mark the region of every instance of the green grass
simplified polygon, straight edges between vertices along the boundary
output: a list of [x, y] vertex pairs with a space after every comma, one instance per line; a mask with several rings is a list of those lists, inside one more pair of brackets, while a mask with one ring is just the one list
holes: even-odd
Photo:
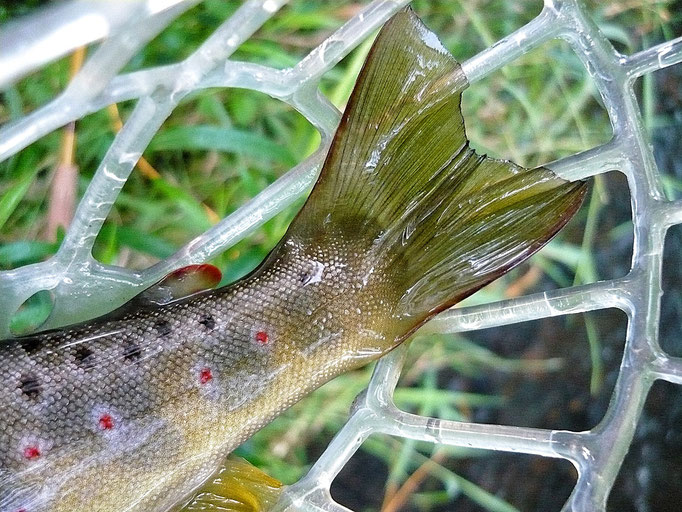
[[[168, 255], [243, 204], [313, 151], [320, 139], [311, 125], [288, 106], [256, 92], [235, 89], [200, 91], [181, 104], [157, 134], [144, 155], [161, 176], [152, 180], [135, 171], [125, 186], [95, 243], [94, 256], [102, 262], [141, 269]], [[587, 73], [565, 43], [552, 42], [476, 84], [464, 94], [463, 105], [469, 136], [477, 150], [528, 165], [537, 165], [603, 143], [610, 137], [609, 122]], [[0, 166], [0, 270], [45, 260], [58, 249], [59, 242], [50, 242], [45, 232], [48, 195], [62, 140], [58, 132], [46, 136]], [[467, 421], [473, 408], [497, 408], [505, 406], [504, 396], [438, 389], [438, 377], [443, 370], [484, 378], [487, 371], [528, 372], [528, 360], [507, 360], [461, 337], [442, 336], [412, 344], [407, 381], [396, 392], [397, 403], [409, 411]], [[321, 388], [250, 439], [239, 452], [288, 484], [301, 477], [311, 463], [309, 447], [325, 443], [345, 423], [351, 401], [369, 381], [369, 367], [340, 377]], [[531, 19], [540, 10], [540, 3], [471, 0], [458, 2], [417, 0], [412, 6], [459, 60], [467, 59]], [[296, 1], [287, 6], [236, 52], [235, 59], [257, 62], [280, 68], [293, 65], [342, 23], [357, 8], [357, 3]], [[597, 179], [592, 196], [566, 233], [524, 266], [475, 295], [469, 303], [502, 300], [509, 285], [536, 265], [546, 281], [560, 287], [598, 280], [593, 247], [600, 219], [609, 202], [602, 182]], [[674, 35], [681, 19], [670, 2], [658, 1], [637, 6], [622, 0], [606, 3], [590, 1], [591, 13], [621, 51], [628, 53]], [[177, 61], [192, 52], [240, 3], [232, 1], [209, 0], [182, 16], [129, 63], [128, 70]], [[10, 121], [50, 101], [69, 82], [67, 57], [35, 73], [1, 94], [0, 122]], [[230, 282], [255, 267], [283, 235], [299, 204], [264, 225], [259, 231], [214, 259]], [[78, 190], [81, 196], [114, 137], [108, 114], [103, 110], [78, 121], [75, 161], [80, 170]], [[373, 435], [361, 448], [384, 461], [388, 469], [388, 486], [400, 486], [431, 454], [432, 446]], [[431, 496], [414, 494], [411, 505], [425, 511], [434, 503], [466, 495], [488, 511], [516, 509], [448, 469], [447, 459], [463, 455], [453, 452], [430, 473], [446, 490]], [[323, 78], [322, 89], [339, 108], [344, 106], [369, 46], [366, 42]], [[589, 316], [585, 322], [593, 366], [591, 389], [596, 393], [602, 384], [599, 336]], [[656, 119], [654, 81], [649, 77], [642, 83], [642, 102], [645, 121], [649, 127], [667, 120]], [[0, 21], [11, 18], [32, 4], [0, 3]], [[25, 309], [17, 319], [19, 329], [35, 317], [35, 310]], [[665, 182], [669, 194], [680, 194], [682, 183], [670, 177]], [[628, 236], [628, 225], [613, 228], [613, 238]], [[134, 103], [119, 104], [122, 119], [131, 113]], [[549, 372], [555, 369], [556, 361], [548, 360], [535, 364]], [[44, 297], [36, 298], [37, 311], [45, 305]]]

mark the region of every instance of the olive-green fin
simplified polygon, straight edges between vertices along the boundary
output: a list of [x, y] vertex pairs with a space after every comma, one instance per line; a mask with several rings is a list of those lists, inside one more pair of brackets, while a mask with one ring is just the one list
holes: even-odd
[[401, 296], [394, 315], [415, 328], [432, 315], [461, 300], [529, 257], [552, 238], [579, 208], [586, 190], [583, 182], [569, 183], [545, 168], [527, 169], [510, 162], [479, 156], [468, 145], [460, 105], [462, 92], [468, 85], [461, 67], [409, 8], [397, 13], [381, 30], [362, 69], [327, 156], [317, 184], [288, 232], [288, 237], [319, 242], [342, 235], [365, 241], [377, 258], [388, 263]]
[[229, 456], [217, 474], [196, 491], [189, 502], [177, 512], [264, 512], [268, 510], [276, 503], [282, 488], [281, 482], [269, 476], [245, 460], [234, 456]]

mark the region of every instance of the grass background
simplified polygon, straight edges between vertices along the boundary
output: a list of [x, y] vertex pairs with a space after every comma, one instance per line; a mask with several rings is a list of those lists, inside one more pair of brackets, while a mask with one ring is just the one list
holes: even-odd
[[[137, 169], [126, 184], [95, 243], [94, 256], [105, 263], [141, 269], [165, 257], [233, 211], [313, 151], [320, 139], [311, 125], [287, 105], [250, 90], [201, 90], [182, 103], [159, 131], [143, 156], [150, 166]], [[610, 123], [586, 70], [564, 42], [550, 42], [469, 88], [463, 96], [463, 109], [471, 144], [480, 151], [532, 167], [597, 145], [610, 139]], [[410, 411], [452, 419], [487, 420], [510, 405], [509, 380], [541, 375], [552, 380], [571, 357], [550, 348], [524, 347], [502, 356], [489, 341], [460, 336], [436, 336], [415, 341], [396, 398], [398, 405]], [[365, 468], [377, 468], [371, 486], [363, 475], [342, 475], [344, 483], [336, 488], [338, 499], [365, 510], [450, 510], [454, 503], [468, 503], [475, 510], [543, 510], [499, 491], [499, 483], [458, 473], [454, 460], [489, 457], [483, 453], [372, 436], [362, 447]], [[535, 291], [615, 277], [627, 273], [632, 234], [626, 185], [618, 176], [606, 175], [593, 179], [592, 192], [582, 210], [557, 240], [525, 264], [471, 298], [470, 303], [493, 301]], [[64, 146], [63, 132], [54, 132], [0, 165], [0, 271], [46, 259], [57, 250], [64, 229], [48, 229], [53, 211], [49, 199]], [[370, 367], [337, 378], [289, 410], [240, 448], [239, 453], [288, 484], [300, 478], [346, 419], [350, 403], [369, 381]], [[417, 1], [411, 5], [460, 62], [465, 60], [532, 19], [542, 7], [539, 1], [510, 2], [493, 0]], [[331, 2], [293, 1], [263, 26], [232, 58], [281, 67], [292, 66], [366, 4], [351, 1]], [[674, 1], [637, 2], [620, 0], [587, 4], [595, 20], [620, 52], [631, 53], [681, 34], [682, 8]], [[126, 71], [175, 62], [187, 56], [240, 5], [236, 1], [206, 0], [177, 19], [128, 64]], [[0, 123], [8, 122], [47, 103], [67, 85], [73, 57], [63, 58], [1, 93]], [[604, 403], [610, 389], [600, 320], [596, 314], [563, 319], [554, 327], [580, 333], [582, 359], [588, 362], [579, 386], [586, 399]], [[74, 192], [80, 198], [115, 135], [116, 115], [105, 109], [76, 122], [73, 163], [79, 170]], [[293, 207], [211, 262], [222, 269], [227, 283], [254, 268], [283, 235], [297, 208]], [[325, 75], [320, 88], [339, 108], [343, 108], [370, 44], [363, 44]], [[637, 85], [645, 123], [651, 131], [680, 121], [659, 109], [656, 76], [647, 76]], [[40, 296], [17, 315], [15, 327], [21, 331], [49, 311], [49, 299]], [[47, 2], [0, 2], [0, 23], [11, 20]], [[669, 197], [680, 197], [682, 179], [670, 172], [664, 180]], [[507, 376], [499, 388], [470, 384], [488, 381], [491, 374]], [[125, 121], [135, 104], [118, 104], [118, 115]], [[619, 258], [607, 252], [615, 247], [625, 248]], [[373, 499], [358, 491], [361, 486], [377, 497]], [[556, 428], [569, 428], [558, 420]]]

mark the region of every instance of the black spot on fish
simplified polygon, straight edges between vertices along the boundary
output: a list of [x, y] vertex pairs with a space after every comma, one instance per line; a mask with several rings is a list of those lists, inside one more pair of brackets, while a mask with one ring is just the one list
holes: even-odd
[[20, 345], [28, 355], [32, 355], [40, 349], [42, 345], [40, 338], [35, 336], [30, 336], [32, 337], [27, 337], [19, 338], [18, 341]]
[[203, 325], [209, 330], [213, 330], [215, 327], [215, 322], [214, 318], [210, 315], [206, 314], [208, 315], [203, 315], [199, 321], [199, 323]]
[[40, 394], [42, 388], [39, 381], [35, 375], [30, 374], [26, 374], [21, 377], [19, 387], [26, 396], [31, 399], [36, 399]]
[[140, 346], [135, 343], [131, 342], [126, 342], [124, 346], [123, 354], [125, 361], [135, 361], [139, 359], [142, 354], [142, 350]]
[[155, 328], [159, 334], [161, 336], [165, 336], [169, 335], [172, 331], [172, 329], [168, 321], [164, 320], [158, 320], [155, 324]]
[[94, 367], [94, 355], [93, 351], [83, 344], [80, 344], [74, 347], [74, 357], [77, 365], [86, 370], [90, 369]]

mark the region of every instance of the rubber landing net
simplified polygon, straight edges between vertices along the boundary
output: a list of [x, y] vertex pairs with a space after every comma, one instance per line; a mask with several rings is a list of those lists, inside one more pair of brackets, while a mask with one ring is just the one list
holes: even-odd
[[[87, 189], [57, 254], [47, 261], [0, 273], [0, 338], [9, 336], [10, 318], [30, 296], [47, 289], [54, 296], [54, 309], [46, 327], [67, 324], [108, 311], [177, 267], [208, 260], [250, 234], [305, 193], [313, 183], [341, 114], [317, 89], [321, 77], [408, 1], [374, 0], [292, 68], [280, 69], [230, 60], [231, 54], [283, 6], [284, 0], [248, 0], [192, 54], [180, 63], [128, 73], [120, 72], [137, 51], [198, 0], [130, 0], [126, 2], [91, 2], [75, 0], [34, 16], [0, 33], [0, 86], [7, 86], [31, 71], [86, 44], [103, 40], [62, 94], [44, 106], [0, 130], [0, 160], [7, 159], [41, 137], [69, 123], [113, 103], [136, 99], [135, 109], [111, 145]], [[549, 40], [559, 38], [566, 40], [585, 66], [600, 93], [612, 125], [613, 137], [605, 144], [548, 164], [556, 173], [572, 181], [616, 169], [626, 175], [632, 197], [634, 239], [631, 271], [622, 278], [555, 290], [494, 303], [445, 311], [424, 328], [429, 332], [452, 333], [614, 307], [626, 312], [628, 323], [623, 361], [608, 411], [598, 426], [586, 433], [455, 422], [405, 413], [393, 405], [392, 394], [400, 375], [406, 349], [396, 350], [378, 363], [369, 386], [356, 401], [347, 422], [303, 479], [285, 489], [276, 510], [348, 511], [332, 500], [329, 490], [332, 481], [366, 438], [377, 433], [440, 444], [568, 459], [580, 475], [563, 511], [588, 512], [602, 510], [632, 439], [649, 389], [657, 378], [682, 385], [682, 358], [671, 357], [661, 349], [658, 339], [663, 244], [667, 229], [682, 222], [682, 201], [667, 201], [632, 88], [636, 78], [682, 61], [682, 37], [626, 57], [618, 53], [590, 17], [583, 5], [577, 0], [546, 0], [541, 13], [526, 25], [462, 64], [466, 76], [472, 84]], [[153, 135], [182, 99], [194, 91], [211, 87], [239, 87], [259, 91], [292, 105], [320, 131], [322, 142], [317, 151], [237, 210], [170, 257], [140, 272], [102, 264], [91, 256], [93, 244], [117, 196]], [[41, 28], [28, 39], [32, 24]]]

